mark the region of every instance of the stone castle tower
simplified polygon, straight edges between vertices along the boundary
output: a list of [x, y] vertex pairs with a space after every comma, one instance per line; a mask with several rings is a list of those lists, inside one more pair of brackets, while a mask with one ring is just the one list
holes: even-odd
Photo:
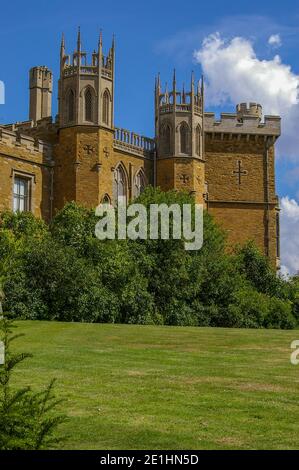
[[199, 83], [195, 91], [194, 75], [191, 76], [190, 91], [186, 92], [184, 85], [182, 91], [177, 91], [176, 75], [174, 70], [172, 91], [168, 93], [167, 84], [165, 91], [161, 93], [160, 77], [156, 80], [155, 91], [155, 129], [157, 148], [157, 185], [164, 189], [187, 190], [194, 195], [198, 203], [204, 203], [205, 183], [204, 142], [203, 136], [204, 122], [204, 97], [203, 83]]
[[30, 100], [28, 121], [0, 125], [0, 209], [28, 210], [48, 221], [70, 200], [88, 207], [95, 207], [102, 201], [115, 203], [120, 195], [129, 202], [139, 195], [148, 184], [166, 189], [183, 190], [189, 193], [211, 213], [227, 233], [229, 247], [252, 239], [269, 258], [273, 266], [279, 265], [279, 204], [275, 189], [275, 144], [280, 135], [280, 116], [263, 116], [261, 105], [254, 103], [236, 105], [236, 113], [222, 113], [219, 119], [204, 109], [204, 81], [196, 83], [192, 72], [189, 86], [178, 89], [175, 72], [170, 92], [167, 86], [162, 91], [160, 76], [155, 81], [155, 137], [151, 138], [114, 126], [115, 40], [105, 53], [101, 33], [96, 48], [90, 56], [83, 50], [79, 29], [75, 53], [68, 55], [64, 36], [61, 41], [60, 58], [60, 74], [58, 82], [58, 114], [53, 121], [51, 114], [53, 79], [52, 72], [45, 66], [32, 67], [29, 78]]
[[52, 116], [52, 99], [53, 81], [52, 72], [48, 68], [44, 66], [39, 67], [35, 67], [30, 70], [29, 79], [30, 96], [29, 113], [29, 117], [32, 121], [36, 122], [44, 118]]
[[[58, 96], [59, 106], [58, 110], [59, 140], [54, 150], [57, 167], [56, 177], [54, 183], [54, 198], [57, 207], [62, 207], [66, 201], [73, 200], [91, 207], [97, 206], [100, 201], [101, 183], [100, 172], [107, 171], [103, 154], [113, 147], [114, 127], [114, 72], [115, 50], [114, 38], [107, 55], [103, 54], [103, 47], [102, 34], [100, 34], [97, 50], [93, 52], [89, 64], [87, 60], [87, 55], [82, 48], [80, 29], [78, 33], [76, 50], [71, 56], [66, 54], [64, 37], [62, 38], [60, 56], [60, 76], [58, 86]], [[111, 190], [109, 186], [107, 193], [111, 199]]]
[[87, 64], [87, 53], [82, 51], [81, 34], [79, 29], [77, 41], [77, 49], [71, 56], [66, 54], [64, 37], [62, 38], [60, 56], [60, 77], [58, 86], [59, 90], [59, 107], [58, 111], [59, 119], [59, 124], [61, 128], [77, 125], [88, 125], [103, 126], [111, 129], [113, 125], [114, 79], [114, 68], [115, 54], [114, 39], [107, 56], [104, 56], [103, 51], [102, 34], [100, 34], [97, 50], [92, 53], [91, 63]]

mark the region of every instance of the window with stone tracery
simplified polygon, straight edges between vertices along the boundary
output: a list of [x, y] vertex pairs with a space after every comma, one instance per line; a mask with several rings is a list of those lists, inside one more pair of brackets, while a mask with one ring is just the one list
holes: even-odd
[[183, 122], [180, 127], [180, 152], [184, 154], [188, 154], [189, 148], [189, 130], [188, 125], [184, 122]]
[[67, 114], [68, 122], [70, 122], [74, 121], [75, 101], [75, 96], [73, 90], [69, 90], [67, 98]]
[[200, 126], [197, 126], [195, 134], [196, 144], [196, 153], [199, 157], [201, 154], [201, 130]]
[[161, 155], [171, 155], [171, 126], [168, 124], [164, 124], [161, 129], [161, 144], [160, 151]]
[[114, 203], [117, 205], [120, 200], [126, 202], [127, 191], [126, 178], [125, 172], [122, 166], [120, 165], [114, 170], [113, 181], [113, 189]]
[[103, 95], [102, 115], [102, 119], [104, 124], [109, 125], [109, 112], [110, 96], [108, 90], [105, 90], [104, 94]]
[[92, 93], [90, 89], [87, 89], [85, 93], [85, 120], [91, 122], [93, 121], [93, 100]]
[[145, 180], [144, 175], [142, 170], [139, 170], [137, 174], [135, 175], [134, 184], [134, 196], [137, 197], [144, 191], [145, 187]]

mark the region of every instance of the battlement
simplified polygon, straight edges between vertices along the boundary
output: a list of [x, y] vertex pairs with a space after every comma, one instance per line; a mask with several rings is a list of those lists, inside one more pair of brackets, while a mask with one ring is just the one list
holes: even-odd
[[190, 90], [186, 92], [184, 84], [181, 90], [177, 88], [175, 71], [174, 70], [172, 90], [169, 93], [167, 83], [163, 92], [161, 88], [160, 77], [156, 79], [155, 89], [156, 105], [156, 112], [163, 114], [194, 112], [196, 114], [201, 115], [203, 110], [203, 82], [198, 81], [197, 86], [195, 86], [194, 77], [192, 72]]
[[113, 38], [111, 47], [106, 55], [104, 55], [103, 50], [102, 33], [100, 34], [97, 53], [95, 50], [91, 55], [91, 61], [88, 61], [88, 54], [82, 50], [81, 37], [81, 33], [79, 28], [77, 42], [77, 50], [72, 54], [65, 54], [65, 40], [63, 35], [61, 46], [60, 64], [61, 70], [61, 76], [65, 78], [80, 75], [100, 76], [113, 80], [114, 60], [114, 38]]
[[216, 120], [215, 113], [205, 113], [204, 126], [205, 132], [217, 133], [242, 134], [247, 134], [271, 136], [279, 137], [281, 133], [281, 118], [278, 116], [264, 116], [264, 121], [262, 122], [261, 106], [253, 103], [248, 106], [245, 104], [238, 105], [237, 110], [237, 114], [231, 113], [222, 113], [220, 120]]
[[36, 122], [32, 120], [22, 121], [18, 121], [14, 123], [8, 124], [3, 125], [2, 127], [9, 130], [13, 131], [17, 131], [21, 133], [23, 132], [27, 132], [33, 129], [45, 129], [49, 130], [58, 129], [58, 123], [53, 121], [52, 117], [50, 116], [51, 117], [46, 117], [41, 119], [37, 121]]
[[[159, 108], [160, 114], [171, 114], [175, 112], [176, 113], [182, 113], [191, 112], [192, 108], [190, 102], [189, 104], [183, 103], [175, 104], [177, 105], [166, 103], [165, 105], [164, 101], [160, 106]], [[201, 107], [195, 104], [193, 109], [195, 114], [201, 115], [202, 111]]]
[[136, 155], [142, 156], [148, 158], [152, 158], [155, 147], [155, 141], [149, 138], [121, 128], [115, 128], [114, 139], [114, 144], [115, 148], [129, 152]]
[[236, 106], [236, 110], [238, 119], [241, 123], [245, 116], [246, 117], [250, 116], [255, 118], [262, 119], [262, 107], [260, 104], [254, 103], [248, 103], [250, 104], [245, 103], [241, 103]]
[[[64, 66], [63, 73], [63, 77], [69, 77], [79, 75], [94, 75], [98, 76], [99, 74], [99, 67], [97, 66], [89, 66], [85, 65], [80, 67], [72, 65], [67, 64]], [[112, 79], [112, 71], [111, 66], [107, 67], [103, 65], [100, 69], [101, 76], [104, 77]]]
[[0, 127], [0, 146], [4, 145], [8, 147], [14, 147], [25, 151], [34, 154], [39, 153], [43, 155], [49, 162], [52, 160], [52, 146], [49, 144], [39, 139], [35, 139], [32, 137], [22, 134], [17, 131], [10, 130], [6, 128]]
[[38, 87], [44, 89], [49, 89], [50, 93], [52, 91], [53, 83], [53, 76], [51, 70], [47, 68], [49, 67], [43, 66], [38, 66], [30, 69], [29, 76], [30, 89], [31, 88]]

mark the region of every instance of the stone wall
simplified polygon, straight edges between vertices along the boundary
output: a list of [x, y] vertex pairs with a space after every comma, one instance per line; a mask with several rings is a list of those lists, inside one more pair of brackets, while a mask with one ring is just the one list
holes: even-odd
[[12, 209], [13, 205], [13, 192], [14, 176], [17, 175], [27, 177], [32, 181], [31, 188], [31, 210], [37, 217], [41, 217], [48, 221], [51, 217], [51, 192], [53, 165], [51, 146], [39, 140], [34, 140], [33, 138], [0, 128], [0, 210]]
[[55, 162], [54, 193], [55, 194], [54, 203], [55, 210], [61, 209], [66, 202], [73, 200], [87, 207], [96, 207], [102, 200], [107, 195], [113, 203], [113, 173], [118, 164], [122, 164], [126, 174], [128, 198], [132, 199], [133, 195], [132, 191], [134, 178], [137, 172], [143, 168], [147, 184], [153, 184], [153, 160], [149, 154], [139, 151], [139, 147], [133, 148], [122, 146], [114, 138], [114, 131], [106, 128], [81, 126], [75, 126], [69, 128], [61, 129], [59, 135], [59, 142], [54, 148]]
[[[133, 187], [136, 174], [142, 167], [147, 185], [155, 183], [164, 190], [184, 190], [194, 195], [198, 203], [205, 203], [207, 197], [207, 209], [227, 232], [229, 247], [252, 239], [270, 259], [274, 267], [277, 261], [277, 214], [279, 210], [275, 186], [275, 143], [280, 134], [280, 118], [268, 116], [262, 123], [259, 112], [249, 114], [244, 107], [235, 114], [222, 114], [219, 122], [212, 113], [205, 113], [205, 124], [204, 160], [186, 155], [164, 157], [156, 159], [156, 180], [154, 175], [155, 161], [155, 141], [121, 129], [114, 129], [103, 126], [85, 125], [62, 128], [58, 131], [58, 126], [49, 119], [44, 119], [35, 125], [30, 121], [0, 128], [0, 210], [12, 208], [14, 174], [18, 172], [32, 177], [32, 210], [34, 214], [47, 220], [68, 201], [74, 201], [87, 207], [96, 207], [106, 195], [113, 203], [113, 174], [117, 165], [122, 165], [126, 176], [127, 192], [129, 201], [134, 197]], [[41, 135], [47, 137], [51, 144], [39, 139]]]
[[206, 177], [209, 195], [208, 210], [226, 231], [228, 236], [228, 244], [231, 246], [253, 240], [270, 259], [273, 266], [277, 263], [277, 251], [276, 216], [278, 209], [278, 201], [276, 196], [274, 162], [274, 148], [275, 138], [255, 135], [221, 134], [207, 133], [206, 138]]

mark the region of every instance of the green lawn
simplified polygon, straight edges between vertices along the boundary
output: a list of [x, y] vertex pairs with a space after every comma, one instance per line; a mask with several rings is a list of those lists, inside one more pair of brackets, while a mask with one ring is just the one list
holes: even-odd
[[290, 364], [290, 342], [299, 338], [299, 331], [252, 330], [115, 325], [38, 322], [18, 322], [18, 331], [26, 334], [15, 342], [15, 350], [32, 352], [34, 357], [26, 361], [16, 370], [15, 381], [20, 385], [31, 384], [33, 388], [42, 386], [55, 376], [58, 380], [57, 392], [65, 401], [63, 408], [69, 418], [59, 431], [68, 436], [62, 448], [70, 449], [299, 449], [299, 368]]

